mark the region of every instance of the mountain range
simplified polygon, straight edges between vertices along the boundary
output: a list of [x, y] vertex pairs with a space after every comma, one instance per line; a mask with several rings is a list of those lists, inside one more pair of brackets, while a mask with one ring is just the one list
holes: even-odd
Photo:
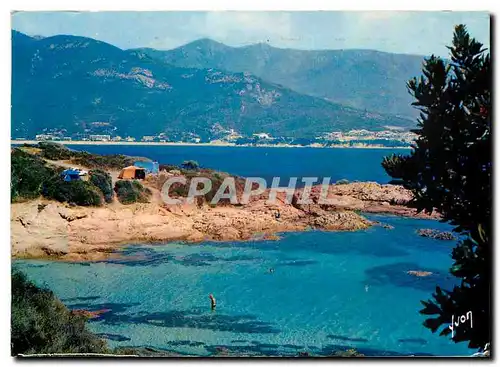
[[[313, 51], [281, 50], [261, 45], [247, 47], [254, 54], [247, 64], [224, 60], [245, 60], [244, 56], [222, 57], [223, 53], [246, 48], [233, 48], [207, 40], [202, 40], [171, 51], [160, 51], [149, 49], [124, 50], [104, 42], [84, 37], [65, 35], [35, 38], [12, 30], [12, 137], [31, 137], [43, 131], [58, 130], [68, 134], [105, 132], [117, 135], [139, 137], [161, 133], [178, 137], [194, 134], [207, 141], [230, 129], [246, 135], [263, 132], [278, 136], [301, 137], [311, 138], [327, 132], [355, 129], [383, 130], [387, 125], [408, 129], [415, 126], [415, 120], [404, 114], [400, 116], [366, 107], [370, 104], [353, 101], [347, 103], [322, 94], [319, 82], [316, 93], [304, 91], [314, 86], [311, 81], [308, 87], [297, 87], [298, 80], [314, 70], [321, 75], [322, 85], [349, 85], [344, 90], [359, 88], [359, 96], [368, 95], [366, 100], [377, 99], [377, 94], [364, 90], [366, 82], [360, 81], [361, 73], [354, 81], [337, 70], [331, 75], [326, 67], [313, 65], [299, 78], [299, 67], [287, 61], [304, 52], [308, 54]], [[362, 71], [367, 80], [378, 81], [399, 65], [405, 64], [406, 55], [391, 55], [371, 51], [366, 53], [366, 60], [377, 56], [400, 61], [386, 64], [384, 70]], [[259, 52], [291, 54], [273, 62], [261, 63], [251, 68], [252, 61], [259, 58]], [[368, 90], [383, 90], [393, 88], [380, 83]], [[400, 91], [390, 90], [392, 101]], [[287, 82], [286, 70], [290, 71], [291, 82]], [[379, 92], [381, 102], [388, 96]], [[314, 64], [314, 57], [308, 56], [310, 62]], [[352, 51], [351, 58], [359, 51]], [[385, 63], [379, 62], [380, 69]]]
[[240, 47], [231, 47], [209, 39], [201, 39], [171, 50], [163, 51], [147, 48], [139, 49], [151, 56], [175, 66], [197, 68], [212, 68], [234, 72], [248, 72], [267, 81], [285, 86], [300, 93], [322, 98], [352, 107], [381, 113], [398, 115], [412, 118], [418, 116], [418, 111], [411, 106], [412, 98], [406, 90], [406, 82], [421, 73], [423, 56], [389, 53], [371, 50], [303, 50], [275, 48], [263, 43]]

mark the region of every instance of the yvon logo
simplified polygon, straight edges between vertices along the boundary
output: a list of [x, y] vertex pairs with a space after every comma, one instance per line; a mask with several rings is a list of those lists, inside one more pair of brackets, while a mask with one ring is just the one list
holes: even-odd
[[465, 314], [466, 315], [462, 315], [455, 320], [455, 315], [452, 315], [452, 321], [449, 327], [452, 333], [451, 337], [453, 338], [455, 334], [455, 327], [457, 327], [466, 323], [466, 321], [470, 321], [470, 328], [473, 328], [473, 320], [472, 311], [470, 311]]

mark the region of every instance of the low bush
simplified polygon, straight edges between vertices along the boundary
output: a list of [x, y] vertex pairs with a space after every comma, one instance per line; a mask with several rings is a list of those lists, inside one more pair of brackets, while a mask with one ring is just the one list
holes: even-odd
[[72, 151], [65, 146], [61, 144], [50, 142], [40, 142], [37, 147], [41, 149], [41, 157], [51, 160], [66, 160], [71, 159], [75, 151]]
[[148, 203], [151, 196], [151, 191], [147, 188], [142, 185], [139, 181], [133, 180], [120, 180], [116, 182], [114, 189], [117, 195], [118, 200], [123, 204], [129, 204], [137, 202], [144, 203]]
[[195, 170], [199, 169], [199, 164], [197, 161], [191, 160], [186, 160], [188, 161], [184, 161], [181, 165], [182, 168], [188, 170]]
[[40, 288], [28, 280], [24, 274], [17, 270], [12, 271], [11, 342], [11, 355], [26, 354], [73, 353], [109, 353], [106, 342], [87, 330], [85, 317], [76, 315], [70, 312], [50, 290]]
[[42, 193], [44, 197], [62, 202], [74, 203], [81, 206], [100, 206], [103, 202], [102, 192], [90, 182], [80, 180], [76, 181], [65, 182], [60, 176], [55, 176], [44, 183], [42, 190]]
[[102, 193], [106, 202], [109, 203], [113, 201], [113, 190], [112, 179], [108, 172], [98, 169], [90, 171], [90, 182], [98, 188]]
[[56, 171], [46, 166], [44, 161], [38, 157], [25, 152], [16, 148], [11, 151], [11, 200], [12, 202], [36, 198], [41, 195], [44, 182], [56, 175]]
[[336, 183], [336, 185], [343, 185], [351, 183], [348, 181], [350, 180], [345, 179], [341, 179], [340, 181], [339, 179]]
[[71, 161], [76, 164], [93, 169], [119, 169], [128, 166], [133, 165], [136, 159], [133, 157], [118, 154], [108, 155], [99, 155], [82, 151], [80, 152], [76, 152]]
[[148, 159], [143, 157], [134, 157], [118, 154], [106, 155], [102, 155], [91, 153], [84, 151], [71, 150], [63, 145], [51, 142], [41, 142], [31, 148], [39, 148], [41, 157], [51, 160], [69, 160], [76, 165], [83, 166], [92, 169], [118, 169], [132, 165], [137, 161], [148, 161]]

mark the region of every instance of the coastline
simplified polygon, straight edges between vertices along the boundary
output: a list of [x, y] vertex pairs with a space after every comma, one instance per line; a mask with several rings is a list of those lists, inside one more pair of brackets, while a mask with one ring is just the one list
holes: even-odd
[[[335, 148], [364, 149], [411, 149], [410, 147], [391, 147], [374, 145], [358, 146], [349, 146], [339, 145], [326, 147], [321, 145], [311, 145], [305, 146], [282, 144], [265, 144], [253, 145], [245, 144], [239, 145], [232, 143], [221, 142], [211, 143], [200, 143], [178, 142], [131, 142], [99, 141], [58, 141], [54, 140], [49, 142], [65, 145], [121, 145], [128, 146], [126, 145], [149, 146], [198, 146], [221, 147], [255, 147], [278, 148]], [[33, 140], [11, 140], [11, 145], [18, 144], [37, 144], [41, 141]]]
[[[181, 241], [187, 243], [197, 243], [205, 241], [230, 241], [277, 240], [281, 232], [299, 232], [314, 229], [329, 231], [353, 231], [366, 229], [374, 225], [384, 225], [367, 219], [360, 213], [391, 214], [405, 217], [435, 219], [436, 217], [419, 214], [404, 205], [412, 198], [405, 189], [394, 185], [382, 185], [369, 182], [330, 186], [328, 197], [332, 202], [326, 206], [315, 203], [311, 204], [286, 203], [284, 193], [279, 194], [277, 203], [268, 204], [265, 195], [255, 197], [243, 207], [227, 206], [211, 207], [207, 205], [185, 204], [165, 205], [158, 196], [149, 203], [124, 205], [116, 201], [101, 207], [72, 207], [65, 203], [39, 199], [11, 204], [11, 257], [15, 259], [48, 259], [74, 262], [102, 260], [119, 256], [115, 251], [125, 245], [136, 243], [155, 243], [167, 246], [168, 242]], [[312, 189], [313, 197], [319, 195], [321, 187], [317, 186]], [[296, 199], [302, 194], [299, 188], [295, 194]], [[280, 218], [275, 217], [276, 212], [280, 212]]]

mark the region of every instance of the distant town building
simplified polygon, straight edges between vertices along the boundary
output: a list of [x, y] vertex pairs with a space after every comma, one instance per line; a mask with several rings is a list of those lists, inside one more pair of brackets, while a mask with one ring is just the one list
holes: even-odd
[[111, 140], [111, 136], [109, 135], [89, 135], [89, 140], [94, 141], [109, 141]]
[[156, 137], [154, 136], [143, 136], [141, 140], [145, 142], [150, 142], [154, 141]]
[[65, 141], [72, 141], [72, 138], [70, 137], [63, 137], [62, 140]]
[[128, 142], [135, 142], [136, 140], [134, 137], [130, 137], [130, 136], [124, 139]]
[[122, 140], [123, 139], [119, 136], [116, 136], [112, 138], [112, 141], [118, 142]]
[[243, 137], [243, 136], [233, 129], [230, 129], [229, 132], [230, 133], [226, 136], [225, 136], [224, 140], [235, 140]]
[[52, 135], [48, 134], [40, 134], [35, 136], [35, 139], [38, 141], [54, 140], [56, 138]]
[[265, 133], [256, 133], [258, 134], [253, 134], [253, 136], [258, 137], [260, 139], [272, 139], [272, 138], [269, 134]]

